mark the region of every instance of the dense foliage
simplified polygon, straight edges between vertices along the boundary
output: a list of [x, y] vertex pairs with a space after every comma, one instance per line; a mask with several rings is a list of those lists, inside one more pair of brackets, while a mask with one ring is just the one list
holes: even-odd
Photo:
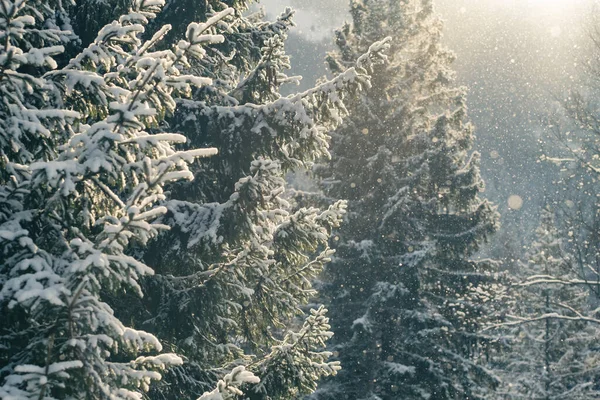
[[[369, 85], [368, 69], [380, 60], [384, 44], [375, 45], [352, 68], [306, 92], [287, 97], [279, 96], [279, 87], [289, 80], [283, 73], [290, 64], [282, 49], [293, 13], [288, 9], [274, 22], [262, 22], [262, 13], [245, 16], [246, 2], [187, 2], [150, 0], [110, 3], [91, 0], [72, 4], [2, 0], [0, 21], [4, 44], [0, 57], [2, 90], [0, 204], [0, 304], [3, 323], [0, 329], [0, 398], [139, 398], [153, 380], [163, 379], [148, 392], [152, 398], [200, 397], [206, 399], [237, 397], [243, 384], [249, 398], [288, 398], [313, 391], [319, 377], [335, 373], [339, 367], [322, 348], [331, 335], [324, 307], [304, 313], [302, 307], [314, 293], [311, 283], [331, 254], [327, 241], [330, 231], [338, 225], [345, 210], [343, 201], [324, 209], [295, 207], [285, 196], [284, 172], [328, 154], [328, 131], [337, 127], [346, 113], [344, 98]], [[177, 17], [176, 30], [163, 23]], [[196, 158], [213, 155], [209, 162]]]
[[147, 390], [150, 381], [160, 379], [159, 369], [183, 363], [178, 355], [163, 352], [159, 340], [151, 334], [127, 326], [116, 317], [104, 294], [129, 292], [141, 295], [140, 279], [154, 271], [126, 252], [132, 242], [144, 245], [164, 228], [155, 218], [168, 210], [158, 204], [165, 198], [163, 189], [168, 182], [194, 178], [187, 165], [196, 158], [216, 153], [215, 149], [178, 151], [173, 146], [186, 140], [183, 136], [149, 128], [158, 126], [164, 115], [173, 111], [174, 96], [190, 94], [192, 86], [210, 84], [210, 79], [182, 74], [179, 68], [195, 57], [200, 57], [203, 44], [220, 41], [220, 36], [195, 34], [192, 28], [175, 49], [157, 52], [153, 49], [168, 27], [146, 42], [139, 38], [147, 23], [160, 8], [157, 2], [136, 2], [130, 12], [102, 29], [93, 43], [59, 70], [53, 56], [62, 54], [64, 41], [72, 40], [72, 34], [51, 23], [53, 15], [64, 13], [60, 3], [3, 1], [0, 8], [4, 43], [1, 55], [0, 83], [2, 92], [0, 152], [3, 166], [0, 183], [0, 251], [2, 255], [0, 302], [3, 322], [0, 331], [2, 369], [0, 392], [2, 398], [103, 398], [138, 399], [140, 390]]
[[442, 24], [430, 0], [401, 2], [381, 0], [351, 1], [352, 22], [337, 32], [338, 51], [329, 57], [332, 71], [344, 71], [374, 41], [391, 36], [390, 62], [374, 69], [372, 86], [349, 105], [350, 117], [333, 133], [332, 162], [317, 169], [326, 195], [332, 200], [348, 199], [348, 213], [332, 244], [337, 252], [324, 277], [323, 296], [332, 316], [334, 336], [331, 349], [337, 353], [343, 368], [338, 376], [327, 381], [312, 398], [385, 399], [482, 399], [498, 381], [477, 362], [485, 350], [487, 338], [477, 332], [492, 310], [491, 303], [495, 281], [492, 261], [475, 261], [471, 258], [497, 226], [495, 208], [478, 196], [484, 185], [479, 175], [479, 155], [471, 152], [473, 129], [467, 118], [464, 89], [454, 86], [450, 66], [455, 56], [441, 45]]
[[[544, 159], [562, 167], [555, 187], [564, 197], [542, 213], [542, 223], [531, 247], [518, 237], [496, 238], [496, 248], [483, 246], [498, 227], [497, 209], [483, 198], [478, 153], [473, 151], [474, 129], [467, 114], [466, 89], [456, 85], [452, 65], [455, 55], [442, 45], [443, 25], [431, 0], [350, 0], [351, 21], [336, 33], [337, 50], [326, 58], [332, 74], [304, 92], [281, 95], [301, 78], [286, 75], [291, 63], [284, 49], [295, 19], [293, 9], [269, 10], [272, 20], [250, 0], [0, 0], [0, 399], [83, 399], [316, 400], [409, 400], [574, 399], [600, 398], [599, 372], [600, 220], [597, 198], [600, 123], [595, 63], [588, 63], [590, 84], [566, 97], [553, 127], [556, 139]], [[287, 189], [297, 171], [308, 171], [320, 190], [317, 194]], [[497, 261], [482, 259], [482, 254], [505, 249], [511, 242], [513, 259], [502, 274]]]

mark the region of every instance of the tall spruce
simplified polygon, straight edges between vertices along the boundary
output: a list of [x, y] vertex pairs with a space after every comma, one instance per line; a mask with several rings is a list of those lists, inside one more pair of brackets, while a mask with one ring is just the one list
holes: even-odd
[[292, 10], [286, 10], [274, 24], [240, 16], [238, 25], [251, 32], [260, 58], [238, 58], [238, 42], [249, 37], [232, 37], [232, 46], [217, 53], [212, 64], [192, 67], [210, 70], [218, 84], [208, 90], [198, 90], [192, 100], [181, 102], [178, 113], [171, 123], [188, 136], [192, 146], [215, 146], [221, 152], [207, 164], [194, 165], [195, 180], [193, 185], [176, 185], [172, 187], [173, 200], [165, 204], [170, 211], [162, 221], [172, 228], [144, 258], [160, 272], [147, 280], [148, 290], [156, 295], [142, 306], [149, 317], [141, 320], [151, 331], [172, 339], [175, 347], [190, 360], [173, 373], [155, 393], [158, 398], [178, 398], [205, 388], [224, 372], [240, 364], [247, 365], [262, 381], [245, 392], [250, 399], [288, 399], [311, 393], [320, 377], [337, 373], [339, 363], [327, 361], [331, 353], [324, 351], [325, 342], [331, 335], [324, 307], [305, 313], [303, 307], [315, 293], [311, 283], [332, 255], [327, 241], [332, 230], [338, 226], [345, 211], [345, 203], [338, 202], [325, 209], [297, 207], [286, 193], [285, 173], [328, 154], [328, 132], [338, 126], [346, 112], [343, 100], [370, 84], [366, 72], [372, 62], [377, 61], [384, 46], [376, 46], [351, 69], [305, 92], [284, 97], [279, 94], [280, 86], [290, 80], [284, 74], [290, 63], [283, 50], [287, 31], [291, 25]]
[[455, 56], [441, 45], [442, 25], [431, 0], [392, 1], [388, 0], [352, 0], [351, 7], [352, 22], [337, 32], [338, 51], [328, 56], [329, 65], [334, 72], [345, 71], [371, 43], [387, 36], [391, 37], [389, 63], [375, 67], [372, 77], [372, 87], [358, 96], [349, 106], [350, 116], [332, 135], [332, 162], [316, 169], [329, 201], [348, 200], [348, 213], [333, 242], [337, 253], [324, 274], [323, 297], [331, 313], [334, 336], [331, 348], [343, 366], [340, 375], [325, 381], [311, 399], [483, 399], [498, 380], [477, 363], [488, 339], [477, 332], [492, 307], [495, 262], [470, 259], [497, 226], [497, 213], [489, 203], [478, 196], [484, 185], [479, 174], [479, 155], [471, 152], [474, 128], [468, 121], [464, 89], [453, 85], [454, 75], [450, 68]]
[[[169, 370], [149, 394], [151, 398], [163, 399], [220, 395], [211, 388], [235, 381], [239, 366], [247, 366], [260, 380], [243, 389], [250, 398], [286, 399], [313, 391], [320, 376], [336, 373], [338, 363], [326, 361], [331, 353], [324, 351], [324, 343], [331, 335], [324, 307], [307, 312], [302, 308], [314, 293], [311, 282], [331, 256], [328, 240], [330, 232], [338, 226], [346, 207], [341, 201], [322, 210], [296, 206], [286, 193], [284, 173], [328, 155], [328, 132], [336, 128], [346, 114], [345, 99], [369, 85], [368, 70], [382, 59], [383, 43], [375, 45], [349, 69], [305, 92], [283, 98], [279, 93], [281, 85], [297, 81], [284, 75], [290, 62], [283, 49], [288, 31], [293, 25], [293, 10], [287, 9], [274, 21], [265, 21], [263, 12], [248, 14], [249, 1], [222, 1], [192, 2], [185, 0], [171, 0], [146, 28], [143, 37], [152, 37], [166, 21], [172, 23], [175, 29], [163, 34], [163, 47], [167, 48], [179, 39], [177, 32], [188, 24], [200, 34], [218, 34], [221, 40], [199, 49], [202, 56], [181, 68], [187, 73], [212, 78], [212, 84], [196, 89], [189, 100], [175, 99], [175, 113], [166, 115], [158, 127], [184, 133], [188, 140], [181, 150], [215, 146], [220, 152], [206, 164], [194, 163], [190, 168], [195, 178], [193, 184], [173, 184], [168, 187], [169, 198], [161, 203], [168, 211], [158, 221], [171, 228], [148, 246], [141, 246], [131, 251], [132, 255], [145, 261], [155, 273], [140, 280], [144, 297], [105, 295], [120, 318], [157, 336], [164, 347], [183, 356], [183, 364]], [[68, 12], [82, 44], [89, 42], [94, 27], [117, 17], [128, 2], [115, 2], [113, 7], [95, 0], [81, 0]], [[225, 10], [231, 10], [226, 24], [213, 18]]]
[[507, 315], [507, 321], [500, 325], [502, 329], [502, 340], [508, 350], [495, 360], [496, 366], [504, 382], [496, 394], [498, 399], [565, 399], [580, 400], [600, 397], [598, 361], [598, 340], [600, 333], [596, 311], [591, 309], [590, 294], [586, 280], [580, 278], [574, 269], [576, 264], [565, 248], [565, 243], [554, 223], [554, 212], [544, 208], [540, 225], [536, 232], [536, 239], [527, 255], [527, 262], [521, 265], [513, 291], [513, 304]]
[[[152, 381], [160, 380], [162, 369], [183, 363], [179, 356], [165, 351], [155, 335], [133, 328], [117, 316], [106, 298], [124, 294], [143, 295], [140, 279], [154, 271], [128, 253], [132, 243], [143, 247], [165, 227], [156, 220], [168, 210], [158, 204], [165, 199], [164, 188], [168, 182], [194, 178], [188, 166], [195, 158], [215, 154], [215, 149], [176, 150], [174, 145], [186, 141], [184, 136], [157, 129], [165, 115], [174, 112], [174, 98], [191, 94], [191, 87], [210, 84], [210, 79], [180, 73], [182, 68], [195, 57], [202, 57], [202, 45], [222, 40], [218, 35], [197, 35], [191, 26], [184, 40], [171, 50], [155, 51], [168, 25], [148, 41], [140, 39], [145, 26], [160, 10], [161, 1], [134, 1], [128, 13], [101, 29], [93, 43], [60, 69], [56, 62], [74, 36], [54, 22], [57, 15], [67, 15], [61, 1], [0, 1], [0, 27], [3, 42], [0, 51], [0, 150], [2, 169], [0, 175], [0, 312], [3, 321], [0, 327], [0, 399], [62, 399], [66, 398], [139, 399]], [[244, 380], [254, 381], [247, 371]], [[221, 22], [226, 12], [216, 17]]]

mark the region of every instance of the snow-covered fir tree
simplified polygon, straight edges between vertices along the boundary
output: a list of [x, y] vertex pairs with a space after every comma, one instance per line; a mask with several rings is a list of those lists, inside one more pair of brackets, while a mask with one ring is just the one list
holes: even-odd
[[[342, 74], [305, 92], [283, 98], [279, 93], [280, 85], [297, 80], [284, 76], [290, 62], [283, 50], [287, 32], [292, 26], [293, 11], [287, 9], [273, 22], [264, 21], [263, 12], [247, 15], [247, 1], [219, 1], [195, 2], [172, 0], [138, 33], [141, 38], [160, 38], [155, 47], [168, 56], [173, 45], [176, 53], [186, 46], [177, 32], [190, 23], [186, 34], [209, 42], [189, 49], [196, 58], [186, 57], [178, 68], [183, 73], [212, 79], [194, 90], [189, 101], [180, 96], [167, 98], [168, 107], [148, 127], [154, 135], [166, 130], [183, 133], [188, 141], [179, 145], [180, 152], [207, 147], [217, 147], [219, 154], [190, 166], [194, 184], [168, 184], [165, 198], [158, 199], [165, 212], [155, 222], [171, 229], [148, 244], [136, 242], [126, 253], [150, 266], [153, 274], [139, 277], [141, 294], [102, 291], [103, 300], [112, 307], [116, 316], [134, 327], [154, 334], [163, 347], [182, 356], [183, 363], [168, 370], [148, 394], [152, 398], [189, 398], [204, 394], [203, 398], [235, 397], [240, 378], [252, 371], [244, 391], [249, 398], [286, 399], [313, 391], [320, 376], [336, 373], [339, 363], [326, 361], [331, 354], [323, 349], [330, 334], [326, 310], [322, 307], [305, 314], [302, 307], [314, 293], [311, 282], [331, 256], [328, 240], [331, 230], [338, 226], [346, 206], [340, 201], [324, 209], [298, 207], [286, 196], [284, 173], [328, 154], [328, 131], [337, 128], [346, 112], [344, 101], [369, 85], [368, 70], [382, 59], [385, 43], [376, 44]], [[130, 2], [106, 2], [82, 0], [67, 9], [65, 20], [70, 21], [81, 45], [89, 44], [97, 26], [118, 18]], [[85, 109], [90, 106], [83, 95], [69, 100]], [[172, 33], [162, 27], [164, 21], [173, 23]], [[101, 107], [88, 111], [100, 115], [107, 111]], [[88, 47], [94, 51], [98, 48], [95, 40]], [[157, 100], [164, 98], [161, 90], [156, 91]]]
[[343, 367], [337, 377], [326, 380], [311, 399], [483, 399], [497, 381], [477, 360], [484, 351], [487, 338], [478, 333], [479, 326], [491, 311], [494, 263], [471, 260], [479, 247], [496, 228], [497, 216], [494, 207], [478, 196], [484, 185], [479, 175], [479, 155], [471, 152], [473, 128], [468, 119], [464, 89], [454, 86], [454, 74], [450, 68], [455, 56], [441, 45], [442, 25], [431, 0], [392, 1], [388, 0], [352, 0], [351, 5], [352, 22], [337, 32], [338, 49], [328, 60], [333, 72], [345, 71], [371, 43], [387, 36], [392, 37], [389, 63], [375, 67], [371, 87], [349, 105], [350, 116], [332, 135], [332, 161], [316, 170], [331, 201], [348, 199], [348, 214], [332, 243], [337, 252], [324, 276], [323, 297], [331, 313], [334, 335], [332, 348]]
[[[167, 23], [173, 27], [165, 36], [165, 43], [175, 42], [184, 36], [186, 28], [192, 22], [206, 21], [215, 11], [230, 6], [236, 14], [247, 11], [249, 5], [256, 2], [252, 0], [165, 0], [161, 12], [149, 24], [143, 35], [149, 37]], [[71, 7], [67, 8], [67, 18], [82, 45], [87, 46], [95, 37], [97, 31], [120, 15], [126, 13], [130, 6], [131, 0], [79, 0]], [[236, 50], [242, 52], [237, 57], [244, 58], [250, 54], [254, 57], [260, 54], [260, 48], [255, 47], [258, 32], [253, 29], [245, 29], [251, 27], [245, 23], [238, 26], [232, 26], [229, 39], [224, 42], [222, 48], [227, 48], [231, 45], [236, 46]], [[233, 36], [238, 40], [230, 40]]]
[[[302, 308], [314, 294], [311, 283], [331, 254], [328, 244], [330, 232], [339, 225], [346, 204], [338, 202], [323, 210], [295, 206], [286, 199], [284, 173], [328, 154], [328, 132], [337, 126], [346, 112], [343, 99], [369, 84], [365, 72], [381, 50], [377, 46], [352, 69], [303, 93], [285, 97], [279, 96], [279, 87], [290, 80], [283, 73], [290, 63], [283, 51], [286, 32], [291, 25], [292, 10], [286, 10], [274, 23], [261, 22], [257, 14], [244, 19], [240, 14], [237, 26], [251, 34], [232, 35], [229, 47], [215, 52], [213, 63], [193, 65], [197, 69], [210, 71], [217, 85], [197, 91], [192, 100], [182, 102], [172, 124], [188, 136], [192, 146], [216, 146], [221, 153], [206, 164], [194, 164], [195, 184], [173, 185], [173, 199], [165, 205], [170, 209], [163, 222], [173, 227], [145, 257], [161, 274], [147, 280], [148, 291], [154, 294], [143, 306], [152, 317], [142, 319], [153, 332], [164, 332], [190, 361], [174, 371], [172, 387], [192, 393], [206, 387], [224, 371], [243, 363], [260, 378], [261, 382], [245, 393], [251, 399], [286, 399], [312, 392], [319, 377], [335, 373], [339, 365], [328, 361], [329, 353], [323, 350], [325, 340], [331, 335], [323, 307], [305, 316]], [[235, 49], [251, 37], [254, 49], [244, 57]], [[171, 393], [161, 387], [157, 396], [181, 396], [178, 392]], [[289, 325], [303, 319], [295, 329]]]
[[[598, 182], [600, 169], [598, 147], [598, 138], [600, 128], [596, 122], [600, 107], [598, 100], [600, 93], [596, 75], [585, 82], [587, 94], [573, 92], [563, 101], [561, 109], [552, 117], [553, 136], [542, 160], [560, 167], [560, 174], [556, 180], [559, 198], [556, 202], [557, 227], [566, 240], [565, 251], [570, 254], [571, 260], [576, 266], [574, 270], [580, 279], [588, 280], [588, 286], [597, 301], [600, 297], [600, 260], [597, 255], [600, 244], [600, 205], [597, 194], [599, 189]], [[591, 65], [600, 65], [600, 57]], [[595, 43], [600, 44], [597, 37]]]
[[537, 239], [531, 246], [526, 263], [522, 264], [513, 290], [512, 307], [505, 323], [501, 324], [502, 342], [506, 347], [495, 362], [503, 381], [496, 395], [500, 399], [578, 400], [600, 398], [600, 393], [598, 364], [600, 360], [598, 341], [600, 333], [597, 317], [590, 308], [590, 294], [585, 280], [579, 278], [573, 268], [575, 264], [565, 250], [561, 236], [554, 223], [554, 213], [547, 208], [542, 211], [541, 224], [536, 231]]
[[[142, 296], [141, 279], [154, 271], [129, 253], [132, 243], [141, 248], [167, 226], [156, 222], [168, 209], [157, 204], [165, 200], [165, 184], [194, 177], [187, 166], [197, 158], [216, 154], [216, 149], [177, 150], [174, 146], [187, 140], [184, 136], [159, 129], [164, 116], [174, 113], [175, 98], [190, 95], [193, 87], [211, 84], [211, 79], [181, 73], [188, 63], [203, 56], [202, 46], [223, 41], [221, 36], [202, 32], [202, 25], [190, 25], [184, 38], [170, 50], [155, 50], [170, 26], [164, 26], [149, 40], [140, 39], [146, 25], [160, 10], [161, 0], [132, 1], [130, 11], [99, 31], [95, 40], [60, 70], [52, 57], [60, 57], [66, 43], [74, 39], [72, 32], [62, 30], [55, 17], [67, 15], [61, 1], [1, 0], [0, 5], [0, 31], [3, 37], [0, 52], [0, 162], [0, 312], [3, 321], [0, 327], [0, 399], [61, 399], [66, 398], [139, 399], [152, 381], [161, 379], [160, 370], [184, 362], [178, 355], [162, 351], [163, 347], [155, 335], [133, 328], [116, 315], [107, 299], [122, 295]], [[225, 392], [241, 381], [257, 381], [251, 373], [238, 370], [237, 378], [222, 388]], [[226, 10], [212, 18], [222, 22], [231, 12]]]

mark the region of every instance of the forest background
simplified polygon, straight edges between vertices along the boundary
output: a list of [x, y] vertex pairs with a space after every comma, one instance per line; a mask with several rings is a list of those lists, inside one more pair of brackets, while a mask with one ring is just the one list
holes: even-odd
[[[497, 205], [501, 216], [502, 226], [492, 242], [487, 255], [502, 259], [507, 267], [514, 266], [517, 259], [523, 257], [539, 223], [540, 211], [545, 203], [564, 202], [564, 187], [558, 188], [555, 184], [560, 177], [562, 167], [540, 161], [544, 155], [552, 155], [555, 146], [552, 114], [559, 111], [561, 100], [567, 97], [571, 90], [580, 90], [586, 74], [584, 66], [592, 55], [590, 36], [593, 12], [599, 3], [594, 0], [573, 0], [569, 2], [472, 0], [438, 0], [435, 8], [444, 20], [444, 43], [458, 56], [452, 68], [457, 71], [457, 83], [468, 87], [469, 115], [477, 128], [474, 149], [482, 153], [481, 172], [486, 185], [484, 196]], [[334, 48], [332, 32], [350, 18], [346, 2], [337, 0], [264, 0], [260, 3], [269, 13], [290, 5], [296, 10], [297, 29], [291, 30], [286, 49], [291, 57], [291, 74], [304, 76], [299, 89], [311, 87], [317, 79], [327, 73], [324, 56]]]

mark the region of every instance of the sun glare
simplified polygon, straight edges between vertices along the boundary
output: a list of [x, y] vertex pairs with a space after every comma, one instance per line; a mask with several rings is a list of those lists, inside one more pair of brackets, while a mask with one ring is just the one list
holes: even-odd
[[572, 4], [572, 0], [528, 0], [524, 3], [528, 4], [527, 3], [535, 5], [553, 6], [560, 5], [567, 5]]
[[549, 12], [564, 11], [568, 10], [580, 5], [585, 1], [581, 0], [516, 0], [512, 0], [508, 1], [504, 0], [497, 0], [504, 2], [514, 4], [515, 6], [535, 8], [535, 9], [540, 10], [540, 9], [545, 10]]
[[[492, 0], [492, 4], [496, 7], [513, 9], [513, 10], [533, 16], [541, 23], [561, 23], [570, 19], [576, 14], [581, 11], [583, 7], [588, 8], [590, 4], [589, 0]], [[561, 31], [556, 27], [551, 33], [552, 37], [557, 37], [561, 35]]]

